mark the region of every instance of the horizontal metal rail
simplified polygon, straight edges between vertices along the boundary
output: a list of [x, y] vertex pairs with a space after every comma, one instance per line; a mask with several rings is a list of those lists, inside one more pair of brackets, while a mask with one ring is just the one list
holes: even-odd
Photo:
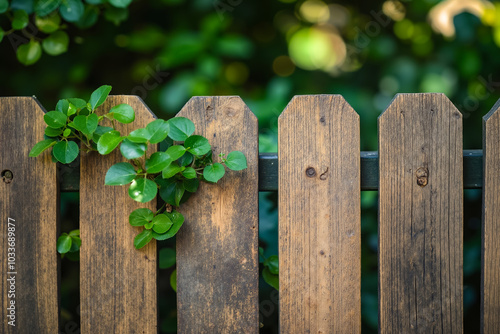
[[[464, 150], [463, 160], [464, 184], [464, 189], [478, 189], [482, 188], [483, 178], [483, 157], [482, 150]], [[259, 155], [259, 191], [278, 191], [278, 157], [277, 153], [264, 153]], [[378, 190], [379, 165], [378, 164], [378, 152], [374, 151], [363, 151], [360, 156], [361, 160], [361, 190]], [[79, 164], [76, 160], [74, 164], [68, 166], [62, 165], [60, 171], [60, 189], [64, 192], [77, 192], [79, 189]]]

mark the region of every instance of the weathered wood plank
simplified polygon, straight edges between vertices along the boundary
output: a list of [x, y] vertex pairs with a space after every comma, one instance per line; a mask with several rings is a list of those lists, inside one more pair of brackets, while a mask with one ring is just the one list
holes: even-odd
[[359, 333], [361, 329], [360, 282], [361, 269], [360, 218], [360, 148], [359, 117], [340, 95], [295, 96], [279, 118], [279, 235], [280, 271], [280, 333]]
[[500, 229], [500, 110], [500, 100], [483, 119], [483, 166], [484, 164], [483, 211], [482, 246], [482, 278], [481, 301], [481, 333], [487, 334], [500, 333], [500, 249], [499, 245]]
[[[0, 99], [0, 170], [2, 174], [0, 181], [0, 210], [1, 218], [0, 259], [2, 276], [1, 283], [1, 333], [57, 333], [59, 313], [58, 304], [58, 255], [56, 249], [56, 244], [58, 229], [59, 200], [56, 164], [51, 162], [50, 152], [46, 151], [36, 158], [28, 157], [30, 150], [38, 141], [43, 140], [45, 125], [43, 120], [44, 110], [33, 97], [10, 97]], [[15, 302], [15, 317], [9, 318], [11, 302]], [[9, 257], [12, 250], [15, 254], [13, 264], [9, 264]], [[8, 225], [15, 235], [9, 235]], [[13, 319], [15, 327], [8, 324]], [[15, 296], [10, 293], [13, 288]]]
[[462, 115], [443, 94], [399, 94], [379, 119], [379, 166], [380, 174], [379, 197], [379, 325], [381, 333], [461, 333], [463, 329], [463, 254], [463, 202]]
[[[133, 201], [128, 195], [128, 187], [105, 186], [104, 181], [105, 175], [110, 166], [118, 162], [125, 161], [118, 150], [107, 156], [101, 156], [95, 152], [81, 155], [80, 202], [80, 226], [82, 242], [80, 258], [81, 323], [82, 333], [157, 333], [157, 286], [156, 245], [154, 241], [140, 250], [136, 250], [133, 245], [133, 240], [142, 228], [131, 227], [128, 222], [129, 213], [141, 206], [156, 210], [156, 201], [144, 204]], [[130, 96], [111, 96], [100, 109], [108, 111], [112, 106], [123, 103], [131, 104], [137, 114], [134, 123], [125, 125], [117, 124], [117, 129], [124, 135], [139, 127], [143, 127], [156, 118], [138, 97]], [[149, 152], [154, 152], [157, 148], [151, 147]]]
[[196, 134], [200, 134], [208, 138], [213, 148], [215, 162], [219, 153], [228, 153], [234, 150], [242, 151], [247, 157], [248, 169], [239, 172], [228, 171], [225, 177], [215, 185], [201, 184], [198, 192], [189, 199], [180, 209], [186, 220], [178, 235], [177, 242], [178, 333], [257, 333], [259, 329], [258, 308], [258, 130], [257, 119], [239, 97], [194, 97], [184, 107], [178, 115], [191, 119], [196, 125]]

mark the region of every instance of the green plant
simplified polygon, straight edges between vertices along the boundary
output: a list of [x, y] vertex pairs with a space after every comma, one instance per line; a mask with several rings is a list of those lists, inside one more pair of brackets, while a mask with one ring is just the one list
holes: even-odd
[[267, 258], [264, 256], [264, 252], [263, 248], [259, 247], [260, 262], [263, 264], [262, 276], [265, 282], [274, 288], [279, 291], [279, 259], [277, 255], [272, 255]]
[[[227, 154], [219, 153], [220, 162], [213, 162], [211, 145], [204, 136], [194, 135], [195, 126], [189, 119], [181, 117], [173, 118], [167, 121], [160, 119], [154, 120], [144, 128], [139, 128], [124, 136], [114, 127], [116, 122], [128, 124], [135, 120], [135, 112], [129, 104], [116, 105], [103, 115], [96, 115], [96, 109], [104, 103], [111, 90], [111, 86], [101, 86], [91, 94], [89, 101], [76, 98], [64, 99], [58, 102], [55, 110], [45, 114], [44, 119], [47, 126], [43, 140], [37, 143], [32, 149], [28, 156], [35, 157], [51, 147], [53, 160], [65, 164], [70, 163], [76, 159], [80, 151], [89, 152], [94, 151], [103, 155], [107, 155], [119, 147], [121, 154], [130, 162], [120, 162], [110, 167], [105, 176], [105, 184], [113, 186], [129, 185], [129, 196], [137, 202], [145, 203], [155, 199], [158, 193], [165, 203], [155, 213], [147, 208], [141, 208], [133, 211], [129, 217], [130, 225], [144, 228], [134, 239], [134, 246], [139, 250], [153, 239], [164, 240], [173, 237], [181, 227], [184, 221], [183, 215], [175, 209], [187, 200], [198, 189], [200, 182], [216, 183], [225, 175], [225, 167], [237, 171], [247, 168], [246, 158], [242, 152], [234, 151]], [[79, 234], [73, 232], [60, 236], [58, 243], [58, 251], [62, 254], [75, 251], [80, 243]], [[158, 144], [165, 143], [166, 149], [149, 155], [147, 149], [149, 144]]]

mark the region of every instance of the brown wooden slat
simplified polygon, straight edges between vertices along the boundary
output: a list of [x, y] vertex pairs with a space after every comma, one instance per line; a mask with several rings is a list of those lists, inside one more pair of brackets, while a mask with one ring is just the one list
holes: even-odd
[[297, 96], [291, 101], [279, 119], [279, 241], [280, 263], [280, 333], [359, 333], [361, 329], [360, 288], [361, 261], [360, 230], [360, 160], [359, 117], [340, 95], [316, 95], [312, 96]]
[[[142, 207], [156, 209], [156, 201], [143, 204], [133, 201], [128, 195], [128, 186], [105, 186], [104, 181], [106, 173], [110, 166], [118, 162], [125, 161], [118, 149], [106, 157], [95, 152], [81, 155], [80, 202], [80, 226], [82, 242], [80, 259], [81, 323], [82, 333], [157, 333], [157, 289], [156, 242], [152, 242], [140, 250], [136, 250], [133, 245], [133, 239], [143, 229], [136, 227], [131, 227], [128, 222], [129, 212]], [[117, 124], [117, 129], [124, 135], [139, 127], [143, 127], [156, 118], [138, 97], [130, 96], [111, 96], [100, 110], [107, 111], [114, 105], [128, 102], [136, 111], [136, 118], [133, 123], [125, 125]], [[154, 152], [156, 148], [151, 147], [149, 152]]]
[[500, 110], [500, 100], [483, 119], [483, 163], [484, 169], [483, 206], [482, 253], [482, 278], [481, 301], [481, 332], [487, 334], [500, 333], [500, 249], [498, 240], [500, 236]]
[[200, 134], [208, 138], [214, 151], [214, 161], [218, 160], [217, 155], [222, 152], [227, 154], [234, 150], [242, 151], [247, 157], [248, 169], [241, 171], [226, 171], [226, 176], [215, 185], [202, 183], [198, 192], [179, 208], [186, 220], [178, 235], [177, 242], [178, 333], [257, 333], [259, 329], [258, 312], [258, 130], [257, 119], [239, 97], [194, 97], [184, 107], [178, 115], [191, 119], [196, 125], [196, 134]]
[[[58, 255], [56, 249], [59, 194], [56, 173], [56, 164], [51, 162], [50, 152], [46, 151], [36, 158], [28, 157], [30, 150], [38, 141], [43, 140], [45, 125], [43, 120], [44, 110], [33, 97], [10, 97], [0, 99], [0, 170], [3, 174], [8, 170], [12, 172], [13, 177], [10, 183], [0, 179], [0, 210], [1, 218], [0, 259], [2, 276], [1, 283], [1, 333], [58, 333]], [[15, 226], [15, 267], [10, 267], [8, 261], [9, 244], [8, 227], [9, 218]], [[7, 311], [11, 301], [15, 301], [15, 327], [8, 325]], [[15, 276], [15, 298], [9, 298], [10, 283], [6, 280]]]
[[462, 115], [443, 94], [399, 94], [379, 119], [379, 166], [380, 170], [379, 201], [379, 324], [381, 333], [461, 333], [463, 329], [462, 256], [463, 242]]

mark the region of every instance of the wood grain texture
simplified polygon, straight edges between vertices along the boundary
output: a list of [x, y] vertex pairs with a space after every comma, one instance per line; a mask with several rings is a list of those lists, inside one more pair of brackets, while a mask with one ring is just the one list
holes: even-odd
[[380, 174], [379, 203], [379, 325], [381, 333], [461, 333], [463, 329], [463, 193], [462, 116], [445, 95], [439, 94], [400, 94], [394, 99], [389, 107], [379, 118], [379, 170]]
[[[156, 244], [154, 240], [142, 249], [136, 250], [133, 244], [134, 238], [143, 228], [129, 226], [128, 217], [133, 210], [141, 207], [156, 210], [156, 201], [142, 204], [134, 201], [128, 195], [128, 186], [106, 186], [104, 183], [106, 171], [114, 164], [125, 160], [117, 149], [108, 156], [102, 156], [95, 152], [81, 155], [80, 200], [80, 226], [82, 242], [80, 262], [81, 333], [157, 333], [157, 285]], [[125, 125], [117, 124], [117, 129], [124, 135], [153, 121], [155, 117], [138, 97], [130, 96], [111, 96], [99, 110], [107, 111], [116, 104], [127, 103], [134, 108], [137, 117], [133, 123]], [[150, 153], [155, 151], [157, 147], [150, 147]]]
[[498, 239], [500, 235], [500, 110], [500, 100], [483, 119], [483, 164], [484, 168], [483, 207], [482, 250], [482, 278], [481, 301], [481, 333], [487, 334], [500, 333], [500, 248]]
[[359, 117], [340, 95], [295, 96], [279, 118], [279, 237], [280, 283], [280, 333], [359, 333], [361, 329], [360, 280], [361, 268], [360, 219], [360, 160]]
[[227, 154], [234, 150], [242, 151], [247, 158], [248, 168], [242, 171], [226, 171], [226, 176], [215, 185], [202, 183], [197, 193], [190, 198], [180, 209], [186, 220], [179, 232], [177, 240], [178, 333], [259, 333], [258, 306], [258, 126], [257, 119], [240, 98], [229, 96], [227, 97], [194, 97], [184, 107], [178, 115], [191, 119], [196, 125], [196, 134], [200, 134], [209, 139], [213, 149], [214, 162], [218, 160], [217, 155], [222, 152]]
[[[0, 98], [0, 170], [2, 174], [7, 170], [12, 171], [13, 179], [9, 184], [0, 178], [0, 212], [1, 218], [0, 259], [2, 276], [1, 283], [1, 322], [0, 327], [2, 333], [57, 333], [59, 313], [58, 304], [58, 255], [56, 249], [56, 243], [58, 231], [58, 205], [59, 201], [56, 165], [51, 162], [50, 150], [35, 158], [27, 157], [31, 149], [38, 141], [43, 140], [45, 125], [43, 120], [44, 110], [34, 98], [27, 97]], [[15, 226], [15, 268], [9, 267], [8, 262], [9, 243], [8, 236], [8, 221], [11, 217]], [[11, 300], [15, 300], [15, 327], [8, 326], [7, 309]], [[8, 298], [10, 285], [7, 279], [15, 276], [15, 298]], [[8, 274], [15, 271], [18, 274]]]

